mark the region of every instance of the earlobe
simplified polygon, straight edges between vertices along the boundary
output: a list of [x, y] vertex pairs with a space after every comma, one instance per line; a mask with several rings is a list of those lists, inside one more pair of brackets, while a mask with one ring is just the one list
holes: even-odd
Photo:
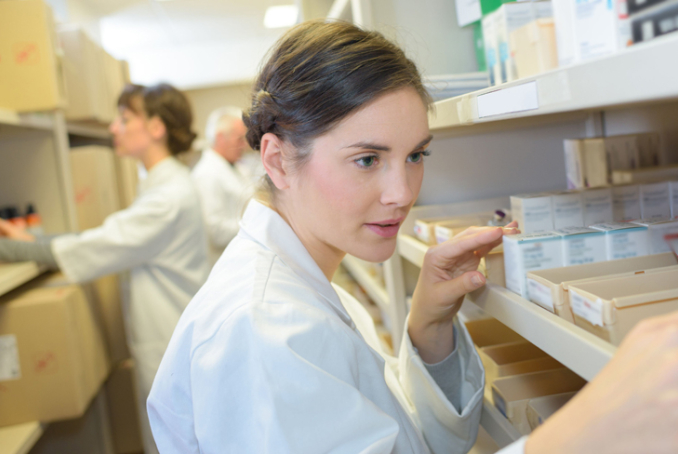
[[276, 188], [281, 190], [289, 188], [288, 175], [283, 164], [283, 142], [279, 137], [271, 133], [267, 133], [262, 136], [260, 144], [262, 162], [266, 171]]
[[152, 137], [156, 140], [160, 140], [166, 135], [167, 131], [166, 127], [163, 121], [159, 117], [155, 116], [148, 120], [148, 127]]

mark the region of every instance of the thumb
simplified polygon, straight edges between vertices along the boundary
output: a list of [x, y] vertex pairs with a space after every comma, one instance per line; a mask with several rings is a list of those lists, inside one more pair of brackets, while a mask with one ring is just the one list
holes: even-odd
[[466, 295], [466, 294], [484, 286], [486, 282], [486, 280], [482, 273], [478, 271], [469, 271], [447, 282], [440, 283], [440, 288], [450, 299], [455, 301], [460, 298]]

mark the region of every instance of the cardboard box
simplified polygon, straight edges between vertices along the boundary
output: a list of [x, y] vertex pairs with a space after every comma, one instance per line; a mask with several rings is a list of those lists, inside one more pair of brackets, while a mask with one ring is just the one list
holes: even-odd
[[642, 218], [647, 220], [671, 218], [671, 201], [670, 186], [668, 182], [662, 182], [660, 183], [650, 183], [640, 185], [641, 211]]
[[547, 419], [565, 405], [577, 393], [573, 392], [566, 393], [542, 397], [530, 400], [527, 407], [527, 419], [531, 430], [535, 430], [539, 426]]
[[553, 230], [553, 212], [551, 195], [547, 193], [539, 193], [535, 194], [525, 194], [510, 196], [511, 212], [514, 220], [518, 221], [518, 227], [523, 234], [528, 234]]
[[0, 372], [0, 383], [3, 391], [0, 395], [0, 426], [16, 424], [31, 421], [51, 421], [81, 417], [108, 374], [110, 363], [95, 311], [81, 287], [75, 285], [55, 288], [41, 288], [39, 279], [26, 290], [19, 289], [0, 298], [0, 342], [3, 355], [3, 368]]
[[678, 310], [678, 270], [672, 269], [614, 279], [578, 284], [569, 286], [571, 304], [576, 325], [618, 346], [627, 333], [640, 321], [646, 318], [665, 314]]
[[573, 1], [567, 0], [552, 0], [553, 15], [555, 27], [557, 48], [558, 62], [560, 67], [564, 67], [570, 65], [579, 61], [579, 52], [576, 34], [574, 7]]
[[625, 223], [613, 223], [594, 224], [590, 228], [605, 232], [606, 240], [607, 260], [614, 260], [647, 255], [649, 250], [647, 228], [633, 224]]
[[659, 133], [646, 133], [636, 134], [638, 142], [639, 158], [639, 165], [641, 168], [646, 167], [654, 167], [659, 166], [662, 162], [661, 137]]
[[57, 44], [52, 13], [47, 3], [41, 0], [5, 0], [0, 3], [0, 82], [0, 107], [21, 112], [49, 110], [65, 107], [66, 99], [62, 63], [57, 55]]
[[590, 226], [596, 224], [613, 222], [613, 205], [612, 192], [611, 188], [597, 188], [585, 190], [581, 192], [582, 196], [582, 201], [584, 209], [584, 226]]
[[666, 166], [648, 167], [630, 170], [619, 170], [613, 172], [613, 184], [642, 183], [651, 183], [663, 180], [678, 180], [678, 165], [670, 165]]
[[621, 222], [639, 219], [641, 215], [640, 194], [639, 186], [635, 185], [612, 186], [613, 210], [613, 218], [615, 222]]
[[609, 172], [608, 161], [604, 139], [598, 138], [593, 139], [574, 139], [564, 140], [564, 147], [567, 181], [568, 189], [596, 188], [606, 186], [609, 180]]
[[667, 267], [678, 265], [678, 258], [671, 253], [648, 255], [599, 263], [574, 266], [529, 272], [527, 276], [530, 300], [562, 318], [574, 323], [573, 315], [570, 307], [569, 286], [582, 283], [634, 275], [649, 272]]
[[84, 415], [76, 419], [52, 423], [48, 425], [44, 433], [30, 451], [30, 454], [52, 454], [56, 453], [81, 454], [114, 454], [110, 424], [106, 402], [102, 391], [95, 398]]
[[579, 0], [573, 3], [574, 9], [575, 28], [578, 50], [578, 55], [581, 61], [585, 61], [617, 52], [632, 44], [630, 23], [626, 9], [626, 1]]
[[476, 214], [478, 215], [461, 216], [450, 218], [444, 221], [435, 223], [433, 226], [435, 244], [439, 244], [444, 242], [467, 229], [474, 226], [486, 226], [493, 217], [488, 213]]
[[585, 385], [586, 381], [568, 369], [563, 368], [497, 379], [492, 386], [493, 396], [495, 405], [499, 410], [521, 434], [526, 435], [530, 433], [530, 427], [527, 417], [527, 406], [530, 400], [540, 397], [578, 391]]
[[69, 155], [71, 163], [71, 172], [76, 202], [79, 229], [84, 230], [100, 226], [106, 217], [120, 209], [119, 195], [117, 182], [114, 152], [109, 148], [101, 146], [87, 146], [83, 147], [72, 148]]
[[136, 386], [134, 364], [133, 360], [129, 359], [116, 366], [105, 386], [105, 392], [110, 418], [112, 439], [116, 454], [130, 454], [143, 452], [143, 446], [138, 404], [138, 393]]
[[607, 260], [607, 256], [605, 234], [598, 230], [581, 227], [571, 227], [561, 229], [554, 231], [562, 236], [563, 262], [563, 266], [570, 266], [601, 262]]
[[601, 139], [605, 144], [606, 153], [609, 165], [608, 178], [614, 171], [623, 170], [635, 169], [639, 167], [640, 159], [640, 152], [639, 135], [635, 134], [627, 135], [610, 136]]
[[126, 84], [123, 64], [101, 48], [100, 57], [102, 60], [102, 66], [104, 70], [106, 94], [106, 99], [105, 103], [107, 113], [105, 118], [100, 119], [107, 123], [113, 121], [118, 112], [117, 105], [117, 101]]
[[558, 61], [555, 26], [553, 18], [540, 18], [512, 32], [510, 37], [513, 56], [517, 78], [523, 78], [542, 73], [554, 69], [558, 67]]
[[494, 381], [499, 378], [565, 367], [530, 342], [525, 341], [506, 344], [484, 347], [479, 350], [479, 355], [484, 366], [486, 375], [486, 384], [491, 386]]
[[660, 219], [658, 220], [638, 220], [631, 222], [634, 224], [646, 227], [648, 230], [648, 254], [659, 254], [672, 251], [669, 243], [664, 239], [668, 235], [678, 234], [678, 220], [664, 219]]
[[551, 195], [553, 214], [554, 228], [557, 229], [573, 227], [584, 227], [583, 206], [582, 196], [580, 192], [572, 191], [567, 192], [558, 193]]
[[117, 182], [119, 197], [120, 209], [124, 209], [131, 205], [137, 196], [139, 180], [138, 173], [138, 161], [135, 159], [127, 157], [120, 157], [116, 155], [115, 158]]
[[[455, 234], [460, 232], [471, 226], [486, 225], [488, 221], [492, 218], [490, 214], [484, 213], [464, 215], [439, 217], [434, 218], [416, 219], [414, 225], [414, 233], [417, 238], [426, 244], [433, 245], [450, 238], [444, 238], [444, 234]], [[440, 231], [442, 241], [437, 241], [436, 236], [436, 226], [450, 227], [449, 232]]]
[[494, 249], [481, 260], [481, 265], [479, 269], [485, 276], [488, 282], [504, 287], [506, 286], [504, 263], [503, 245], [501, 245]]
[[506, 344], [525, 341], [525, 339], [509, 328], [494, 318], [488, 318], [486, 319], [474, 320], [466, 322], [465, 325], [475, 345], [479, 348], [496, 345]]
[[505, 278], [506, 278], [506, 288], [528, 299], [526, 275], [529, 271], [561, 267], [563, 262], [562, 239], [558, 234], [551, 232], [546, 233], [524, 234], [503, 236]]

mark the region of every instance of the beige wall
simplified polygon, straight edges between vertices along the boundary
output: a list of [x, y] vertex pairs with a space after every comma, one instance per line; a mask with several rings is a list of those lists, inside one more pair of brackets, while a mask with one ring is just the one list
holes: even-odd
[[186, 90], [185, 92], [189, 99], [194, 110], [194, 124], [193, 129], [198, 135], [200, 139], [204, 139], [204, 130], [207, 118], [212, 111], [217, 108], [229, 105], [245, 109], [250, 105], [252, 83], [241, 83], [237, 84], [225, 85], [215, 87]]

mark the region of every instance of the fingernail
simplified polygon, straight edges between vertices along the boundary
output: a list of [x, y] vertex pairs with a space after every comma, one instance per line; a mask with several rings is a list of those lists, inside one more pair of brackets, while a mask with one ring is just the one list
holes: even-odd
[[474, 275], [472, 278], [472, 281], [475, 286], [478, 287], [482, 286], [484, 283], [484, 282], [483, 278], [478, 275]]

